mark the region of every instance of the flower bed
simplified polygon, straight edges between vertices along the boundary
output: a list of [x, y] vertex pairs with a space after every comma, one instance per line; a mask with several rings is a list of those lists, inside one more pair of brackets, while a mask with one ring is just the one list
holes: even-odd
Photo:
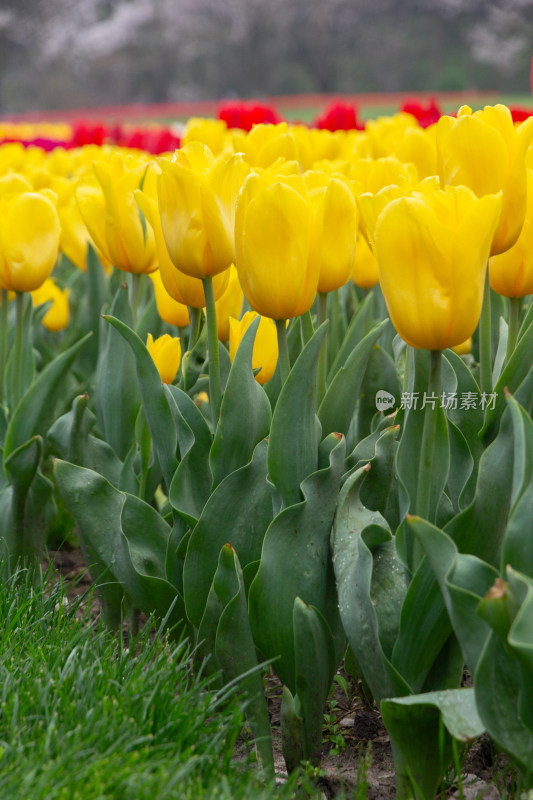
[[[271, 727], [261, 677], [268, 662], [280, 680], [282, 752], [289, 772], [305, 762], [320, 766], [325, 704], [340, 663], [377, 704], [391, 740], [398, 797], [434, 797], [459, 745], [485, 735], [513, 757], [522, 787], [531, 789], [533, 714], [530, 694], [533, 566], [530, 553], [533, 452], [533, 245], [533, 119], [518, 122], [502, 104], [443, 116], [436, 105], [409, 104], [399, 113], [358, 124], [356, 109], [336, 104], [311, 126], [277, 120], [271, 107], [232, 107], [215, 118], [191, 118], [177, 135], [164, 129], [130, 132], [121, 146], [100, 126], [56, 129], [0, 146], [1, 218], [0, 390], [3, 473], [0, 524], [6, 573], [22, 558], [38, 563], [49, 542], [79, 536], [109, 627], [118, 627], [126, 609], [134, 627], [140, 611], [161, 618], [174, 636], [190, 636], [206, 673], [221, 685], [238, 679], [261, 768], [270, 780], [274, 775]], [[461, 685], [465, 664], [474, 685]]]

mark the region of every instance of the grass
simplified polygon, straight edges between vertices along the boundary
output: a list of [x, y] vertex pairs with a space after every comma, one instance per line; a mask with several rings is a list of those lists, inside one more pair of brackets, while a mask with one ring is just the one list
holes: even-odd
[[48, 578], [36, 586], [29, 573], [22, 571], [0, 585], [0, 797], [14, 800], [152, 800], [160, 797], [184, 800], [246, 798], [252, 796], [258, 800], [314, 795], [313, 787], [301, 787], [301, 775], [280, 787], [263, 784], [250, 752], [239, 762], [234, 759], [234, 745], [243, 727], [243, 713], [232, 690], [214, 691], [204, 678], [193, 675], [188, 643], [170, 644], [160, 635], [151, 638], [147, 627], [128, 650], [106, 630], [93, 628], [75, 612], [79, 603], [69, 604], [63, 588]]

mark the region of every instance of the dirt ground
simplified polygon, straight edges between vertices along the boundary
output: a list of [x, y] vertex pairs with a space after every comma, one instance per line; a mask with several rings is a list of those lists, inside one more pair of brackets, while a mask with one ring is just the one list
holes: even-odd
[[[328, 710], [329, 723], [325, 724], [321, 766], [318, 781], [323, 797], [328, 800], [340, 796], [343, 789], [347, 798], [355, 798], [358, 784], [365, 782], [368, 800], [391, 800], [396, 797], [394, 773], [390, 740], [377, 709], [366, 702], [361, 687], [350, 684], [350, 679], [343, 673], [350, 689], [348, 697], [340, 685], [335, 684]], [[505, 758], [495, 753], [487, 737], [482, 737], [471, 746], [466, 757], [462, 779], [462, 795], [452, 777], [447, 783], [446, 800], [497, 800], [504, 797], [511, 799], [514, 794], [498, 790], [493, 776], [504, 778], [510, 772]], [[66, 582], [68, 595], [82, 598], [79, 615], [96, 623], [100, 614], [100, 607], [97, 597], [90, 593], [92, 582], [79, 549], [50, 550], [50, 557], [56, 569]], [[266, 692], [273, 735], [275, 766], [279, 784], [287, 776], [281, 748], [280, 724], [281, 684], [272, 672], [266, 679]]]

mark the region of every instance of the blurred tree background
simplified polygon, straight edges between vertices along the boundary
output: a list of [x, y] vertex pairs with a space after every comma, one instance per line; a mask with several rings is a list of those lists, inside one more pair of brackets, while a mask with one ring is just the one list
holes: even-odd
[[76, 0], [0, 0], [0, 112], [71, 108], [109, 104], [248, 97], [311, 92], [359, 92], [485, 90], [518, 94], [529, 94], [529, 67], [533, 51], [533, 0], [301, 0]]

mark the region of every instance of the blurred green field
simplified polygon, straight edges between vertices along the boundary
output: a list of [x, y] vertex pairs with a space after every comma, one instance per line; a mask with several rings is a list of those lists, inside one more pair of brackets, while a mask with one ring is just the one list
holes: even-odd
[[[477, 95], [470, 96], [466, 95], [459, 100], [439, 100], [438, 94], [435, 95], [436, 101], [445, 113], [452, 113], [457, 111], [461, 105], [467, 104], [475, 110], [482, 108], [486, 105], [504, 104], [510, 107], [521, 107], [533, 110], [533, 95], [502, 95], [494, 93], [494, 95], [485, 94], [481, 97]], [[373, 119], [394, 114], [399, 110], [400, 103], [368, 104], [363, 103], [357, 105], [358, 109], [358, 118], [362, 120]], [[303, 108], [284, 108], [282, 114], [287, 121], [310, 123], [324, 110], [324, 106], [311, 105]], [[405, 98], [410, 97], [407, 92]]]

